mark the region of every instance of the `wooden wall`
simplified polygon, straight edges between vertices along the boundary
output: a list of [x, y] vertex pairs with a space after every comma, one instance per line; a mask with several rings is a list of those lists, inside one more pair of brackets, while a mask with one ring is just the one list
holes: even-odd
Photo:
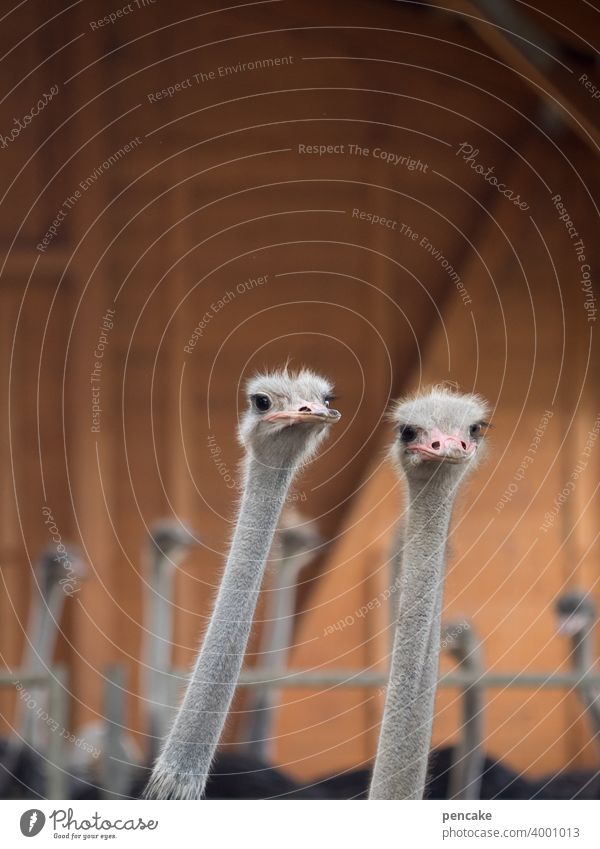
[[[333, 376], [344, 418], [326, 452], [296, 484], [303, 512], [316, 519], [330, 546], [302, 585], [294, 665], [385, 666], [384, 612], [325, 640], [322, 629], [381, 590], [398, 502], [397, 484], [385, 466], [385, 411], [391, 397], [422, 382], [449, 378], [485, 393], [494, 405], [496, 422], [489, 463], [472, 486], [455, 532], [455, 557], [448, 579], [447, 612], [472, 617], [484, 641], [487, 662], [496, 669], [552, 669], [566, 661], [566, 644], [553, 635], [550, 604], [562, 586], [576, 584], [597, 590], [597, 449], [550, 532], [538, 528], [574, 467], [597, 416], [599, 374], [573, 247], [550, 199], [560, 192], [597, 267], [595, 248], [597, 159], [574, 133], [550, 127], [535, 93], [455, 16], [388, 2], [343, 4], [332, 2], [266, 2], [232, 11], [217, 3], [153, 3], [99, 28], [106, 5], [94, 0], [66, 10], [61, 2], [39, 3], [2, 21], [8, 42], [1, 132], [5, 134], [53, 84], [59, 92], [2, 155], [1, 378], [7, 413], [0, 426], [2, 461], [0, 654], [7, 668], [19, 666], [32, 581], [31, 560], [49, 541], [41, 510], [50, 507], [63, 537], [82, 546], [92, 576], [68, 604], [57, 656], [70, 667], [72, 727], [101, 714], [104, 669], [109, 662], [123, 662], [128, 672], [127, 730], [143, 736], [145, 714], [138, 698], [143, 584], [140, 552], [152, 520], [177, 514], [198, 528], [204, 544], [178, 574], [174, 663], [189, 665], [207, 620], [236, 504], [207, 447], [214, 436], [234, 480], [240, 455], [235, 432], [243, 379], [255, 369], [292, 358]], [[381, 705], [371, 692], [292, 693], [279, 717], [278, 761], [303, 776], [362, 762], [372, 756]], [[592, 761], [588, 735], [572, 694], [490, 693], [487, 720], [490, 749], [521, 768], [536, 771]], [[511, 481], [544, 409], [555, 412], [532, 466], [509, 504], [499, 514], [494, 507]], [[464, 141], [531, 207], [520, 211], [456, 155]], [[92, 432], [91, 378], [103, 315], [115, 311], [102, 363], [100, 430]], [[451, 738], [457, 724], [456, 693], [440, 695], [436, 741]], [[280, 57], [287, 62], [219, 77], [219, 68]], [[421, 160], [420, 170], [384, 161], [374, 151]], [[191, 354], [184, 347], [207, 310], [211, 318]], [[390, 229], [355, 218], [355, 209], [396, 221]], [[37, 246], [60, 211], [66, 214], [45, 252]], [[443, 257], [461, 277], [468, 303], [437, 258]], [[306, 145], [338, 145], [337, 154], [302, 153]], [[13, 702], [5, 692], [0, 698], [5, 724], [9, 724]], [[191, 84], [160, 100], [155, 93], [186, 80]], [[238, 293], [237, 285], [259, 276], [267, 282]], [[581, 9], [570, 22], [579, 32], [587, 22]], [[433, 255], [420, 244], [423, 237], [440, 253]], [[229, 290], [236, 296], [213, 306]]]

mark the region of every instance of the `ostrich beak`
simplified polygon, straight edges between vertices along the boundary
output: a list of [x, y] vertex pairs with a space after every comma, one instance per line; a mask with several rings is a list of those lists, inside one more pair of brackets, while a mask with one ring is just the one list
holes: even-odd
[[297, 409], [291, 410], [277, 411], [267, 414], [263, 417], [263, 421], [278, 422], [288, 425], [292, 425], [298, 423], [310, 423], [331, 424], [337, 422], [341, 417], [341, 413], [336, 410], [328, 408], [324, 404], [308, 402], [301, 400]]
[[434, 428], [423, 442], [410, 446], [408, 450], [412, 453], [418, 453], [423, 460], [433, 460], [454, 463], [462, 463], [471, 459], [476, 454], [477, 446], [473, 441], [467, 441], [459, 435], [451, 434], [445, 434]]

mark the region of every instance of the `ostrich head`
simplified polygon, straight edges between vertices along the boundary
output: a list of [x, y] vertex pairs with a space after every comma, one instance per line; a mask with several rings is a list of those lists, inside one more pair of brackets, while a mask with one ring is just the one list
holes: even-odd
[[442, 467], [453, 477], [460, 478], [469, 468], [473, 468], [481, 455], [483, 438], [488, 427], [486, 403], [478, 395], [457, 393], [443, 386], [435, 386], [428, 391], [409, 397], [398, 402], [392, 412], [392, 419], [395, 425], [396, 437], [392, 449], [393, 458], [411, 478], [427, 479], [439, 473]]
[[74, 546], [64, 547], [60, 553], [56, 548], [48, 548], [42, 552], [38, 559], [36, 567], [39, 576], [38, 581], [46, 593], [55, 585], [60, 584], [64, 587], [67, 594], [71, 594], [69, 590], [88, 577], [88, 566], [79, 549]]
[[459, 656], [464, 653], [464, 649], [468, 644], [468, 639], [471, 626], [464, 620], [449, 620], [443, 623], [441, 629], [441, 643], [444, 648], [448, 649], [451, 653]]
[[597, 619], [597, 609], [589, 594], [581, 590], [572, 590], [559, 597], [555, 604], [555, 612], [557, 619], [557, 629], [560, 633], [570, 636], [582, 634], [591, 628]]
[[304, 517], [295, 507], [285, 509], [280, 520], [278, 537], [282, 559], [278, 565], [279, 569], [284, 568], [293, 575], [299, 574], [306, 565], [315, 559], [321, 548], [323, 541], [315, 522]]
[[285, 556], [289, 559], [304, 559], [306, 555], [314, 556], [316, 550], [323, 542], [316, 523], [303, 516], [294, 506], [283, 511], [279, 526], [279, 539]]
[[330, 408], [330, 403], [333, 399], [331, 383], [305, 368], [293, 374], [286, 369], [257, 375], [248, 381], [247, 388], [248, 407], [240, 422], [239, 429], [239, 439], [251, 456], [264, 465], [275, 468], [289, 468], [308, 461], [326, 434], [327, 427], [341, 418], [339, 411]]

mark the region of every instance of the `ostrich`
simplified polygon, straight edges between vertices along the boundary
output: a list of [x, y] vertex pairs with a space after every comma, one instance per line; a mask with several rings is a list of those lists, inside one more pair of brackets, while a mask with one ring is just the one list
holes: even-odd
[[[265, 613], [265, 622], [260, 649], [261, 662], [271, 667], [285, 668], [292, 636], [297, 584], [301, 572], [311, 561], [321, 543], [321, 537], [314, 522], [304, 520], [295, 509], [284, 511], [277, 535], [280, 557], [274, 567], [273, 582], [268, 591]], [[242, 732], [245, 751], [250, 755], [266, 761], [270, 759], [271, 730], [277, 701], [277, 694], [270, 686], [254, 688], [246, 710], [249, 718]]]
[[[80, 582], [87, 577], [87, 567], [78, 551], [74, 548], [66, 549], [63, 545], [64, 552], [58, 553], [56, 549], [48, 548], [38, 558], [34, 567], [34, 578], [28, 626], [28, 636], [26, 640], [22, 665], [28, 672], [44, 674], [48, 672], [53, 660], [62, 615], [66, 599], [74, 595]], [[47, 736], [47, 726], [35, 721], [35, 711], [29, 708], [21, 701], [19, 707], [19, 720], [20, 736], [38, 750], [44, 747]], [[45, 688], [31, 687], [29, 695], [36, 703], [36, 707], [43, 709], [47, 701]]]
[[[483, 692], [480, 684], [473, 682], [465, 686], [462, 702], [462, 737], [454, 748], [449, 790], [449, 798], [463, 800], [479, 799], [485, 758], [481, 743], [483, 734]], [[442, 645], [446, 647], [458, 663], [461, 670], [472, 675], [476, 678], [483, 674], [483, 668], [480, 643], [472, 628], [467, 622], [446, 622], [442, 630]]]
[[[149, 752], [147, 763], [153, 763], [158, 753], [157, 742], [165, 736], [171, 712], [171, 666], [173, 581], [175, 570], [187, 553], [197, 542], [195, 534], [178, 520], [163, 520], [157, 522], [150, 528], [143, 556], [145, 572], [144, 628], [142, 642], [142, 691], [148, 716]], [[112, 665], [105, 672], [105, 692], [106, 718], [104, 722], [88, 722], [79, 731], [92, 748], [75, 750], [71, 762], [73, 772], [86, 776], [89, 783], [101, 788], [104, 798], [122, 798], [138, 787], [141, 780], [145, 783], [148, 770], [136, 741], [129, 735], [122, 732], [122, 720], [118, 716], [122, 711], [122, 694], [125, 688], [122, 669]]]
[[[65, 601], [76, 592], [79, 582], [87, 577], [87, 567], [78, 550], [73, 547], [66, 548], [61, 542], [61, 551], [51, 547], [43, 551], [35, 561], [26, 641], [24, 647], [21, 668], [29, 673], [50, 674]], [[21, 688], [17, 708], [16, 734], [2, 743], [2, 762], [0, 766], [0, 798], [26, 794], [29, 789], [42, 795], [44, 791], [44, 765], [38, 753], [45, 750], [49, 728], [40, 717], [44, 715], [47, 701], [46, 688], [36, 686]]]
[[396, 629], [386, 701], [369, 798], [375, 799], [421, 799], [424, 791], [432, 726], [440, 644], [440, 629], [446, 544], [453, 504], [459, 486], [480, 456], [483, 435], [487, 427], [485, 402], [476, 395], [461, 395], [439, 386], [398, 403], [392, 415], [398, 433], [391, 453], [406, 482], [408, 503]]
[[[142, 660], [142, 690], [148, 712], [148, 729], [150, 742], [149, 763], [153, 762], [157, 754], [157, 741], [164, 737], [170, 712], [170, 681], [172, 632], [172, 596], [174, 571], [189, 550], [197, 542], [194, 534], [178, 520], [161, 520], [151, 527], [143, 557], [146, 571]], [[147, 768], [139, 747], [132, 736], [123, 733], [122, 698], [125, 688], [122, 668], [111, 666], [105, 670], [105, 720], [88, 722], [78, 732], [89, 746], [73, 749], [69, 763], [74, 774], [83, 776], [90, 787], [101, 788], [102, 798], [121, 798], [128, 795], [147, 775]]]
[[144, 558], [146, 562], [145, 603], [144, 607], [145, 623], [142, 652], [143, 666], [143, 690], [147, 708], [150, 743], [150, 762], [154, 762], [158, 752], [158, 741], [164, 739], [172, 718], [171, 653], [173, 622], [173, 589], [175, 570], [192, 547], [199, 543], [192, 531], [178, 521], [164, 520], [155, 524], [151, 529]]
[[247, 384], [248, 408], [240, 423], [238, 438], [247, 451], [243, 466], [244, 488], [236, 526], [214, 610], [183, 701], [145, 792], [147, 798], [165, 799], [170, 798], [193, 799], [202, 796], [212, 761], [234, 693], [244, 656], [267, 558], [282, 508], [294, 475], [313, 455], [324, 438], [328, 425], [340, 420], [340, 413], [328, 407], [333, 397], [330, 382], [305, 369], [293, 374], [286, 369], [256, 376]]
[[[558, 628], [559, 632], [570, 636], [572, 648], [570, 656], [574, 671], [579, 675], [584, 676], [594, 669], [596, 660], [593, 649], [592, 638], [593, 629], [597, 621], [597, 609], [590, 595], [582, 591], [574, 590], [565, 593], [556, 601], [555, 610], [558, 620]], [[600, 743], [600, 693], [594, 691], [585, 681], [577, 686], [577, 691], [588, 713], [596, 740]]]
[[[158, 753], [157, 741], [165, 736], [171, 712], [171, 683], [172, 607], [173, 581], [175, 570], [186, 554], [197, 542], [194, 533], [177, 520], [162, 520], [151, 526], [143, 556], [146, 577], [145, 586], [144, 621], [142, 653], [142, 690], [147, 710], [150, 747], [147, 763], [153, 763]], [[147, 767], [136, 741], [122, 730], [122, 695], [125, 691], [122, 668], [111, 666], [105, 670], [105, 721], [87, 723], [78, 731], [90, 746], [73, 749], [70, 762], [74, 774], [85, 776], [88, 785], [100, 788], [103, 798], [123, 798], [147, 778]]]

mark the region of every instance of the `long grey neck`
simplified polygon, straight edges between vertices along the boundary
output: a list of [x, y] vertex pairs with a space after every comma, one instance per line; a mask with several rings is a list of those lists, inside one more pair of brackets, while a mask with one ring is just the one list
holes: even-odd
[[[300, 557], [284, 557], [275, 569], [265, 612], [265, 623], [261, 648], [261, 666], [282, 669], [286, 667], [293, 633], [295, 603], [297, 592], [297, 582], [300, 569], [295, 566]], [[267, 760], [272, 754], [272, 730], [280, 693], [268, 686], [255, 687], [247, 707], [248, 720], [244, 723], [243, 738], [246, 752], [260, 759]]]
[[371, 799], [419, 799], [423, 797], [431, 737], [439, 658], [445, 552], [454, 492], [448, 476], [440, 472], [425, 483], [410, 480], [408, 491], [409, 507], [406, 525], [396, 630], [384, 712], [370, 794]]
[[398, 600], [400, 587], [406, 526], [404, 517], [401, 517], [394, 531], [389, 563], [390, 593], [389, 599], [390, 635], [390, 649], [392, 650], [395, 637], [395, 633], [398, 616]]
[[238, 520], [214, 610], [182, 704], [162, 752], [156, 764], [146, 792], [146, 797], [160, 799], [171, 798], [196, 799], [202, 796], [212, 761], [233, 697], [245, 654], [268, 554], [294, 470], [269, 468], [252, 459], [247, 464], [245, 487]]

